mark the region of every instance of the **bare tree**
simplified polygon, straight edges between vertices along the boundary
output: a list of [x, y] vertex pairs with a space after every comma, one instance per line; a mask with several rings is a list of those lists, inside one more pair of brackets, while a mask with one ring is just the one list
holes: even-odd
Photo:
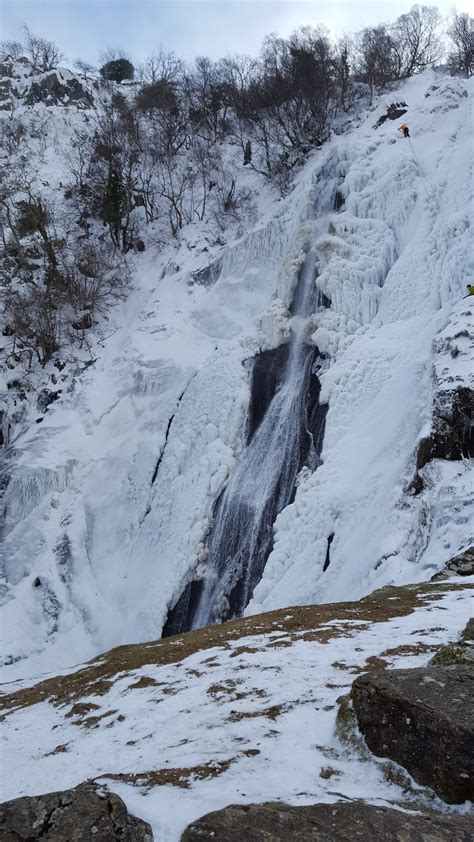
[[4, 62], [9, 59], [16, 60], [25, 55], [25, 50], [24, 45], [20, 42], [12, 40], [5, 40], [0, 43], [0, 61]]
[[167, 52], [161, 45], [141, 64], [137, 68], [137, 79], [144, 84], [152, 84], [160, 81], [175, 84], [179, 81], [182, 76], [184, 70], [184, 66], [182, 60], [178, 58], [173, 51]]
[[356, 52], [356, 79], [366, 83], [370, 89], [370, 104], [376, 90], [385, 86], [396, 79], [398, 75], [398, 64], [394, 41], [391, 34], [385, 25], [366, 28], [356, 34], [355, 40]]
[[86, 81], [89, 81], [93, 79], [97, 76], [98, 72], [97, 68], [82, 59], [79, 58], [74, 61], [74, 65]]
[[110, 308], [126, 297], [130, 287], [130, 272], [125, 259], [120, 257], [106, 244], [99, 242], [86, 242], [72, 252], [64, 262], [63, 269], [67, 292], [67, 301], [73, 308], [75, 312], [75, 323], [77, 324], [79, 316], [83, 316], [85, 311], [89, 314], [91, 323], [100, 315], [105, 316]]
[[392, 39], [397, 60], [397, 78], [406, 78], [440, 61], [443, 54], [443, 48], [440, 31], [441, 17], [437, 8], [433, 6], [423, 6], [415, 5], [409, 12], [400, 16], [391, 28]]
[[344, 111], [348, 111], [352, 103], [351, 90], [351, 64], [352, 42], [351, 38], [345, 35], [337, 42], [335, 55], [333, 60], [336, 72], [336, 86], [338, 90], [338, 97], [340, 105]]
[[229, 129], [227, 118], [230, 101], [222, 70], [221, 64], [204, 57], [198, 57], [191, 72], [185, 75], [183, 89], [189, 117], [193, 133], [212, 142], [220, 141]]
[[57, 46], [54, 42], [36, 35], [32, 33], [26, 23], [23, 27], [25, 39], [25, 52], [33, 67], [34, 71], [38, 73], [52, 70], [58, 67], [59, 63], [65, 58]]
[[59, 349], [61, 344], [61, 334], [62, 324], [61, 313], [49, 289], [35, 284], [26, 288], [10, 290], [6, 294], [5, 310], [8, 321], [13, 334], [13, 344], [19, 342], [23, 348], [35, 355], [40, 364], [44, 366]]
[[453, 73], [462, 73], [468, 78], [472, 75], [474, 62], [474, 19], [470, 17], [467, 13], [458, 13], [453, 9], [449, 22], [447, 33], [455, 49], [450, 52], [448, 60]]

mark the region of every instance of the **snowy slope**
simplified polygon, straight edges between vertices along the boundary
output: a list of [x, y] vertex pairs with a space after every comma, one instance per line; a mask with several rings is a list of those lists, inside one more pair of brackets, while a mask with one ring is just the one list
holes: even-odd
[[[461, 299], [472, 265], [468, 239], [472, 212], [470, 82], [426, 73], [403, 86], [399, 95], [407, 101], [413, 147], [399, 137], [391, 120], [376, 130], [372, 126], [391, 100], [386, 96], [355, 129], [334, 139], [308, 160], [288, 198], [278, 201], [262, 191], [260, 220], [252, 231], [224, 247], [204, 245], [204, 231], [189, 234], [195, 240], [177, 252], [169, 248], [157, 256], [151, 248], [134, 260], [135, 292], [115, 315], [116, 329], [103, 345], [94, 364], [75, 377], [74, 387], [49, 409], [42, 422], [17, 434], [7, 458], [12, 478], [6, 492], [6, 525], [2, 549], [6, 571], [2, 613], [9, 678], [67, 666], [116, 644], [158, 638], [168, 610], [206, 554], [205, 542], [214, 503], [226, 483], [242, 445], [249, 397], [249, 360], [260, 350], [281, 344], [288, 336], [290, 303], [311, 221], [320, 172], [329, 161], [336, 167], [345, 204], [318, 243], [319, 285], [331, 301], [331, 309], [314, 314], [314, 341], [325, 355], [322, 377], [323, 399], [329, 402], [322, 467], [301, 479], [295, 500], [276, 520], [274, 549], [248, 612], [293, 604], [359, 597], [381, 584], [425, 579], [470, 539], [455, 513], [471, 494], [464, 462], [426, 468], [433, 473], [432, 486], [414, 499], [406, 493], [414, 472], [416, 445], [429, 426], [434, 390], [435, 342], [453, 319], [465, 330], [474, 307]], [[219, 260], [220, 275], [207, 285], [192, 282], [191, 272]], [[433, 513], [448, 493], [452, 515], [442, 527], [433, 522]], [[468, 341], [462, 351], [466, 384], [474, 353]], [[322, 574], [327, 535], [334, 533], [329, 570]]]
[[156, 841], [177, 842], [187, 824], [209, 811], [231, 804], [278, 800], [294, 804], [327, 803], [355, 799], [407, 810], [431, 807], [442, 812], [472, 812], [470, 803], [454, 807], [442, 803], [429, 788], [418, 786], [400, 766], [370, 754], [352, 722], [346, 696], [356, 675], [385, 665], [400, 668], [423, 667], [440, 644], [457, 639], [470, 615], [474, 580], [471, 576], [404, 588], [384, 589], [359, 603], [286, 609], [154, 643], [117, 649], [73, 672], [24, 690], [12, 686], [12, 696], [3, 697], [2, 755], [10, 768], [2, 783], [2, 800], [75, 786], [89, 778], [119, 793], [132, 813], [151, 822]]
[[[404, 118], [411, 128], [412, 146], [404, 138], [396, 141], [390, 120], [372, 132], [373, 116], [341, 144], [347, 155], [347, 174], [341, 189], [346, 197], [346, 210], [337, 219], [334, 232], [320, 244], [322, 272], [318, 282], [332, 301], [332, 308], [321, 317], [314, 337], [320, 349], [330, 354], [331, 364], [322, 377], [323, 393], [329, 404], [322, 468], [300, 485], [294, 505], [282, 513], [276, 524], [275, 547], [250, 609], [256, 611], [310, 600], [321, 601], [359, 597], [377, 585], [426, 578], [445, 559], [472, 542], [474, 486], [468, 463], [457, 463], [445, 468], [450, 479], [449, 505], [464, 507], [461, 529], [455, 521], [431, 542], [433, 491], [411, 500], [406, 493], [414, 472], [415, 445], [429, 427], [436, 380], [439, 337], [467, 330], [460, 358], [443, 360], [458, 382], [474, 388], [473, 304], [462, 300], [467, 280], [473, 276], [472, 230], [473, 210], [472, 150], [472, 105], [464, 82], [438, 79], [429, 86], [427, 74], [409, 81], [402, 90], [409, 109]], [[331, 567], [325, 575], [321, 573], [329, 533], [335, 534], [331, 549]]]

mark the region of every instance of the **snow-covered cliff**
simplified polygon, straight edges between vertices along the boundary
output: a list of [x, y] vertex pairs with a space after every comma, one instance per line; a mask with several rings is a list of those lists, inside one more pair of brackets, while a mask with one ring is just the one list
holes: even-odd
[[[288, 340], [292, 323], [290, 306], [328, 165], [338, 178], [338, 206], [316, 244], [318, 286], [329, 306], [315, 308], [310, 334], [319, 351], [320, 401], [329, 404], [320, 467], [302, 469], [294, 499], [276, 518], [271, 554], [247, 611], [251, 613], [290, 605], [359, 598], [380, 585], [428, 580], [448, 558], [471, 543], [473, 491], [466, 446], [454, 461], [436, 458], [417, 466], [418, 445], [430, 433], [436, 390], [474, 389], [473, 298], [463, 300], [466, 283], [473, 278], [471, 239], [473, 187], [471, 168], [472, 82], [427, 72], [405, 83], [396, 94], [407, 102], [411, 141], [401, 137], [391, 119], [373, 128], [393, 97], [385, 96], [348, 130], [311, 155], [287, 198], [279, 200], [249, 172], [241, 176], [255, 193], [259, 220], [245, 232], [235, 230], [226, 245], [209, 244], [202, 226], [185, 233], [180, 247], [152, 248], [133, 257], [134, 291], [114, 314], [115, 327], [94, 353], [95, 363], [68, 369], [61, 395], [45, 414], [31, 410], [15, 427], [5, 454], [2, 621], [9, 678], [66, 667], [115, 645], [159, 638], [168, 613], [192, 578], [205, 572], [208, 536], [215, 503], [228, 482], [245, 442], [253, 357]], [[75, 117], [52, 107], [49, 130], [59, 132]], [[52, 150], [43, 150], [44, 172], [59, 181]]]

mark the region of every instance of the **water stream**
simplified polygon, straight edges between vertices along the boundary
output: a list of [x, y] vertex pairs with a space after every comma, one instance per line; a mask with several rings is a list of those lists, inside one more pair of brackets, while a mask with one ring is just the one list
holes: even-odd
[[170, 614], [164, 634], [171, 634], [191, 628], [195, 629], [239, 615], [251, 599], [253, 591], [260, 578], [272, 547], [274, 522], [277, 515], [294, 497], [297, 476], [304, 463], [314, 470], [319, 463], [327, 407], [319, 405], [319, 382], [312, 370], [318, 351], [307, 342], [308, 320], [316, 308], [323, 303], [316, 287], [316, 261], [314, 242], [327, 230], [329, 213], [333, 208], [336, 183], [328, 180], [318, 201], [312, 235], [300, 273], [291, 308], [291, 336], [275, 393], [237, 461], [229, 483], [216, 504], [208, 548], [205, 577], [188, 585], [179, 602]]

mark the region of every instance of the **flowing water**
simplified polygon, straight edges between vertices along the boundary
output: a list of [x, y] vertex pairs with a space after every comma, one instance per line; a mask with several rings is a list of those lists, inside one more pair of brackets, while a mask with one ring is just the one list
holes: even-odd
[[[301, 453], [308, 454], [308, 396], [315, 349], [306, 343], [308, 319], [318, 304], [315, 282], [316, 275], [314, 241], [328, 229], [327, 213], [332, 205], [335, 188], [331, 183], [327, 191], [326, 214], [318, 219], [314, 226], [314, 234], [301, 272], [292, 306], [291, 336], [288, 354], [281, 382], [258, 428], [239, 458], [230, 480], [217, 505], [210, 537], [205, 577], [191, 623], [193, 629], [240, 614], [250, 600], [254, 589], [261, 577], [272, 543], [273, 524], [276, 516], [292, 499], [297, 475], [301, 467]], [[309, 464], [316, 468], [319, 455], [312, 442]]]
[[307, 343], [308, 320], [323, 298], [316, 288], [316, 261], [314, 243], [328, 228], [329, 212], [333, 210], [336, 185], [335, 178], [328, 178], [316, 204], [312, 235], [298, 280], [291, 308], [291, 337], [277, 388], [258, 425], [238, 459], [228, 485], [217, 502], [210, 534], [204, 580], [189, 583], [169, 617], [163, 635], [201, 627], [240, 615], [250, 600], [254, 589], [261, 577], [272, 546], [274, 521], [278, 513], [293, 500], [298, 472], [304, 464], [315, 470], [319, 462], [327, 406], [319, 406], [319, 382], [312, 372], [317, 350]]

